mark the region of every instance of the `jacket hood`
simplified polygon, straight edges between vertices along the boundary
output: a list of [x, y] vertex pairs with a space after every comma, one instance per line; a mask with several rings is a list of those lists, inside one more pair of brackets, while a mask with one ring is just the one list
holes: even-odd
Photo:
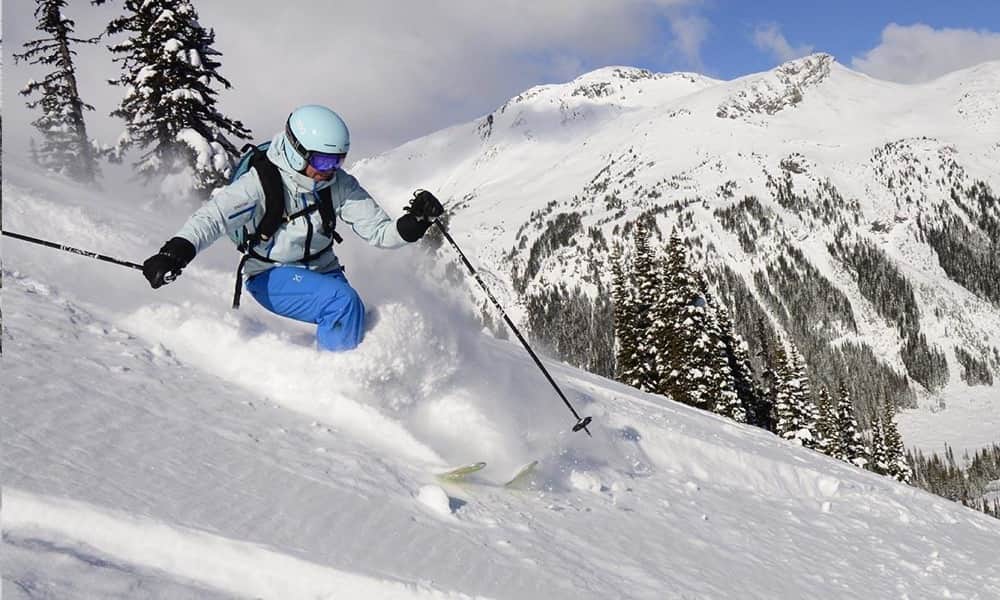
[[284, 150], [286, 142], [284, 133], [278, 133], [274, 137], [267, 151], [267, 158], [277, 166], [285, 183], [286, 189], [295, 194], [311, 193], [333, 185], [337, 178], [339, 172], [335, 172], [334, 176], [328, 181], [317, 182], [292, 168], [285, 156]]

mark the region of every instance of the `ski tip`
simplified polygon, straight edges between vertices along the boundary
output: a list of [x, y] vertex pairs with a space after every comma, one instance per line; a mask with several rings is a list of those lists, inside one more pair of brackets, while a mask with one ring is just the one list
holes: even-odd
[[477, 462], [457, 467], [443, 472], [436, 473], [436, 477], [441, 480], [448, 481], [460, 481], [466, 477], [466, 476], [479, 471], [486, 467], [486, 462]]
[[521, 467], [513, 477], [503, 485], [506, 488], [511, 488], [515, 489], [520, 487], [527, 483], [531, 475], [532, 475], [539, 464], [539, 460], [534, 460], [529, 463]]

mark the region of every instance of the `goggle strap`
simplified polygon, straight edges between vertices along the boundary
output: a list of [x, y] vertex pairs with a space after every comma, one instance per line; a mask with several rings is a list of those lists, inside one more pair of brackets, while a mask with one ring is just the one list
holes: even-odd
[[286, 138], [292, 146], [293, 148], [304, 160], [308, 160], [308, 155], [309, 151], [304, 147], [294, 134], [290, 126], [290, 120], [291, 116], [290, 114], [286, 122], [285, 132]]

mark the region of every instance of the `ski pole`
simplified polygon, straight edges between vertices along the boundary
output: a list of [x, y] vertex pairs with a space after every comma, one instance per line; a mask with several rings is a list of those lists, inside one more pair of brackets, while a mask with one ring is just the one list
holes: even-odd
[[574, 432], [584, 430], [589, 436], [593, 436], [587, 427], [593, 419], [589, 416], [582, 419], [558, 385], [507, 314], [499, 302], [485, 284], [474, 267], [449, 233], [439, 220], [435, 219], [435, 223], [446, 239], [456, 251], [467, 268], [477, 282], [484, 291], [494, 306], [500, 313], [508, 326], [513, 332], [565, 404], [578, 421], [572, 428]]
[[3, 230], [2, 235], [28, 242], [96, 259], [142, 271], [142, 265], [108, 256], [52, 242], [20, 234], [5, 230]]

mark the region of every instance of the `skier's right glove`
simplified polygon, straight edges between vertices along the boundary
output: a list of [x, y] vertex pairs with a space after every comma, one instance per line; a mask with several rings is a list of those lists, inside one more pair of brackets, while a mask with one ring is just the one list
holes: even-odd
[[143, 274], [154, 290], [172, 281], [181, 274], [182, 270], [196, 256], [196, 249], [190, 241], [180, 237], [173, 237], [161, 247], [158, 253], [146, 259], [143, 264]]

